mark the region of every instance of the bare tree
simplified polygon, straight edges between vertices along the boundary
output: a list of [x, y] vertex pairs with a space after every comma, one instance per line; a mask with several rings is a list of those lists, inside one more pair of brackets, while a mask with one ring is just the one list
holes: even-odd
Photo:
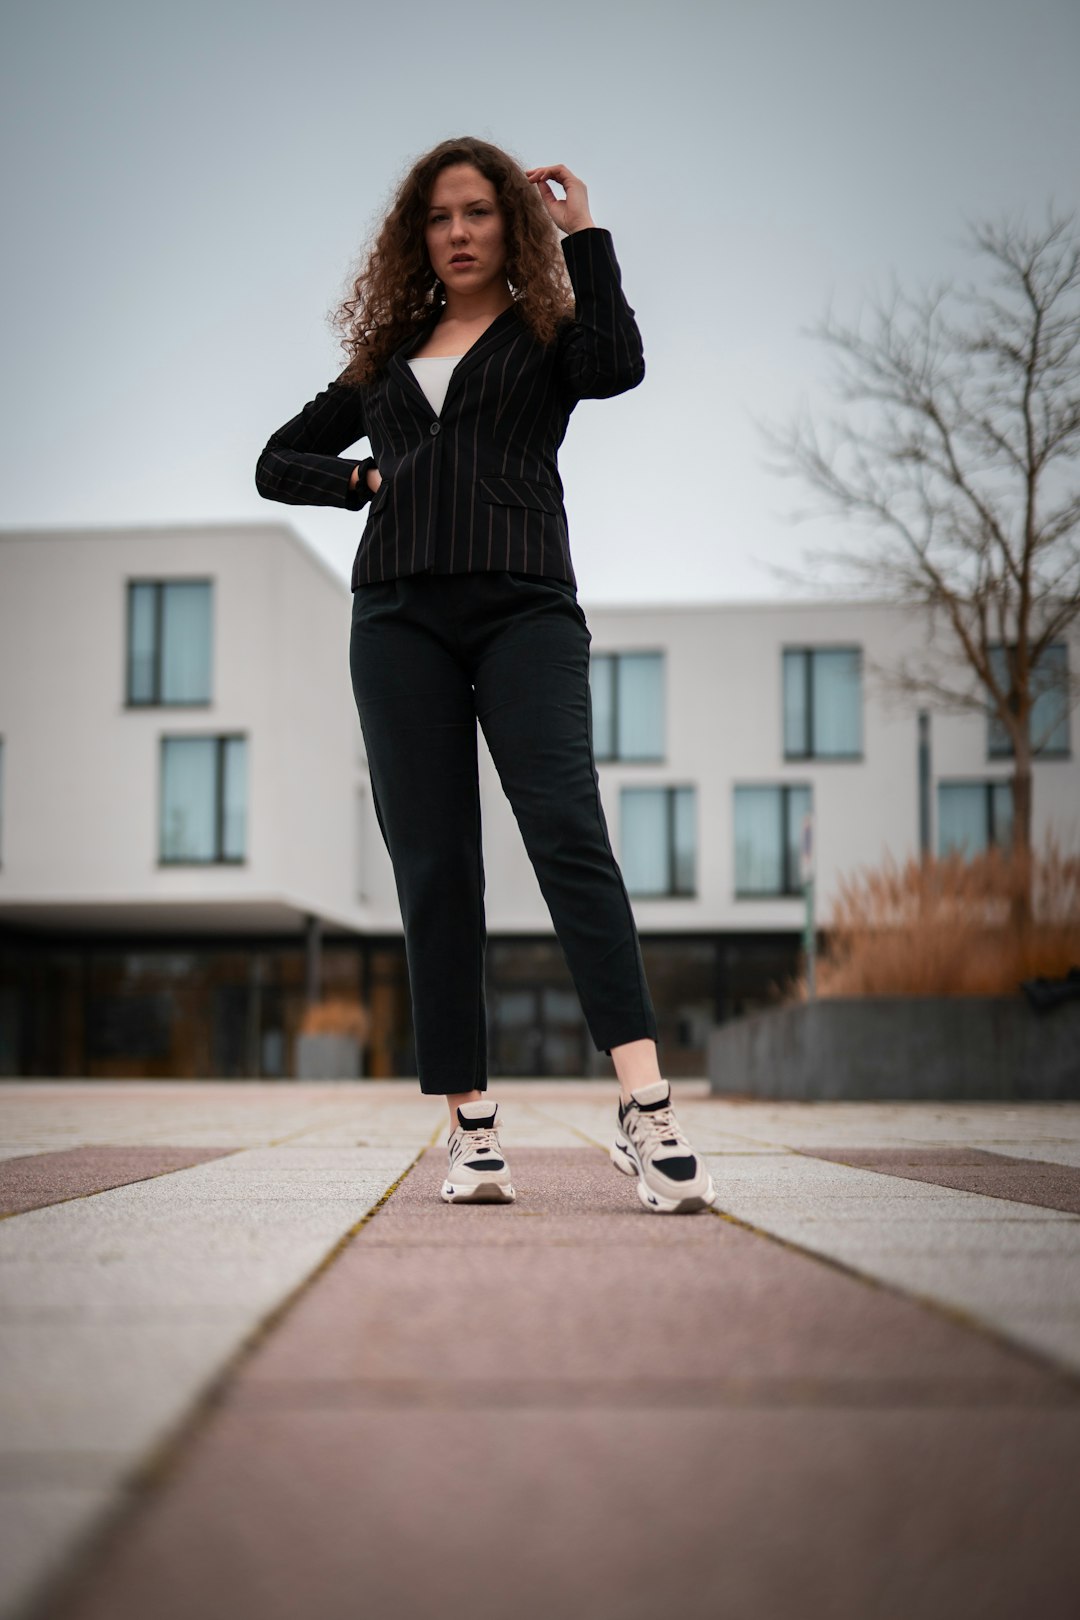
[[[1031, 853], [1032, 757], [1048, 739], [1032, 731], [1039, 694], [1054, 691], [1069, 705], [1080, 695], [1080, 680], [1057, 655], [1062, 638], [1080, 614], [1080, 239], [1075, 218], [1052, 217], [1041, 232], [1011, 222], [970, 226], [970, 241], [989, 272], [982, 287], [961, 291], [947, 284], [909, 297], [894, 285], [889, 299], [873, 303], [869, 332], [826, 316], [811, 332], [834, 350], [841, 412], [827, 421], [824, 439], [805, 410], [786, 428], [761, 427], [776, 454], [774, 470], [800, 476], [825, 499], [825, 509], [865, 526], [869, 538], [863, 548], [812, 552], [811, 561], [838, 564], [852, 586], [927, 611], [929, 642], [925, 657], [891, 670], [892, 681], [936, 705], [981, 710], [997, 719], [1013, 755], [1013, 852]], [[943, 656], [935, 659], [929, 645], [944, 640]]]

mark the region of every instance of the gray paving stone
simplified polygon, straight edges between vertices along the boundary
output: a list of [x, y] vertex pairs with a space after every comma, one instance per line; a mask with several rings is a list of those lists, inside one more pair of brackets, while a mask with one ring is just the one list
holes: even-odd
[[122, 1498], [117, 1488], [94, 1488], [60, 1484], [0, 1488], [0, 1614], [7, 1616], [21, 1615], [56, 1565], [58, 1547], [72, 1551], [91, 1536], [98, 1523], [104, 1521]]
[[119, 1463], [129, 1463], [158, 1442], [193, 1403], [222, 1363], [239, 1347], [252, 1324], [249, 1312], [241, 1311], [209, 1321], [125, 1322], [64, 1321], [62, 1334], [51, 1321], [5, 1320], [0, 1326], [0, 1444], [9, 1453], [84, 1449], [115, 1454]]
[[123, 1146], [80, 1146], [65, 1151], [22, 1155], [0, 1161], [0, 1215], [9, 1215], [164, 1174], [174, 1173], [206, 1159], [214, 1159], [232, 1150], [215, 1148]]

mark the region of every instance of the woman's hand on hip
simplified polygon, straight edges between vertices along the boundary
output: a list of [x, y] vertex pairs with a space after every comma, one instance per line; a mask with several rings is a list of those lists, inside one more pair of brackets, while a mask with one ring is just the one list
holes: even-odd
[[367, 484], [372, 493], [376, 493], [381, 485], [382, 479], [381, 474], [377, 468], [370, 468], [367, 473]]
[[[537, 186], [550, 215], [558, 228], [568, 234], [577, 230], [594, 226], [588, 203], [587, 189], [583, 181], [561, 163], [524, 170], [526, 178]], [[548, 179], [553, 179], [564, 188], [566, 194], [564, 199], [557, 199], [548, 184]]]

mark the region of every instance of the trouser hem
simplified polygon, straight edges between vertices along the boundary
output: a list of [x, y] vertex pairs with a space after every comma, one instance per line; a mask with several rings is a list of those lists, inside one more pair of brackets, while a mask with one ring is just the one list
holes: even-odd
[[634, 1041], [647, 1038], [659, 1044], [658, 1031], [655, 1024], [626, 1030], [621, 1030], [614, 1035], [593, 1036], [594, 1045], [597, 1051], [610, 1057], [612, 1048]]
[[420, 1085], [420, 1091], [422, 1096], [438, 1096], [445, 1097], [471, 1090], [477, 1090], [484, 1094], [488, 1090], [486, 1081], [469, 1085], [458, 1081], [452, 1084], [444, 1086]]

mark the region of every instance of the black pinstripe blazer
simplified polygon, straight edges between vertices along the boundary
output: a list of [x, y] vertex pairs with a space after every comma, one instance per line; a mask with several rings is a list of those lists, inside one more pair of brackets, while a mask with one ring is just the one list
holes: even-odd
[[[551, 345], [538, 343], [514, 304], [499, 314], [453, 368], [441, 413], [437, 416], [406, 361], [438, 321], [443, 306], [437, 306], [418, 331], [395, 351], [376, 379], [359, 386], [332, 381], [299, 414], [271, 435], [258, 460], [254, 481], [262, 497], [287, 503], [340, 506], [353, 511], [372, 503], [352, 570], [351, 588], [429, 569], [439, 574], [505, 569], [556, 576], [575, 584], [557, 452], [578, 399], [615, 396], [640, 384], [645, 371], [641, 336], [624, 292], [609, 230], [590, 226], [567, 235], [561, 243], [575, 297], [575, 316], [563, 322]], [[338, 453], [367, 436], [373, 454], [359, 462]], [[366, 472], [377, 465], [383, 482], [372, 497]], [[361, 467], [356, 489], [348, 489], [352, 467]]]

